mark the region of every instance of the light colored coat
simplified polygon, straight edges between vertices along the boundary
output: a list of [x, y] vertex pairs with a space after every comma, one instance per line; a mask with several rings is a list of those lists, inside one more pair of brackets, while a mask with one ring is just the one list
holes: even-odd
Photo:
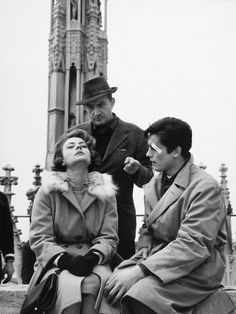
[[[100, 252], [102, 257], [101, 265], [95, 267], [94, 272], [98, 274], [103, 282], [111, 272], [108, 264], [116, 250], [118, 239], [117, 231], [118, 227], [118, 220], [115, 195], [116, 191], [116, 187], [113, 183], [110, 175], [93, 172], [89, 173], [89, 186], [85, 192], [83, 199], [79, 204], [68, 182], [67, 174], [63, 172], [51, 172], [43, 179], [43, 183], [36, 195], [32, 213], [32, 221], [30, 229], [30, 245], [36, 255], [37, 261], [39, 265], [30, 283], [31, 288], [34, 284], [36, 279], [41, 270], [51, 258], [60, 253], [67, 252], [73, 255], [85, 254], [92, 248]], [[77, 278], [79, 288], [83, 277], [77, 277], [70, 274], [65, 270], [59, 275], [62, 279], [68, 273], [68, 280], [65, 279], [64, 284], [68, 285], [64, 291], [68, 290], [72, 281], [71, 276]], [[71, 291], [76, 290], [74, 287]]]
[[[177, 313], [192, 313], [192, 307], [212, 293], [220, 286], [225, 268], [225, 261], [223, 253], [223, 248], [226, 242], [226, 236], [224, 225], [226, 211], [221, 204], [221, 191], [218, 182], [203, 170], [194, 165], [191, 159], [178, 174], [173, 183], [164, 195], [160, 196], [162, 173], [155, 177], [144, 187], [145, 199], [145, 217], [146, 227], [142, 228], [139, 247], [146, 246], [151, 243], [152, 249], [147, 259], [143, 260], [137, 255], [133, 262], [142, 264], [150, 271], [150, 275], [137, 283], [126, 294], [142, 302], [155, 311], [162, 314]], [[228, 301], [228, 308], [215, 310], [215, 314], [229, 313], [232, 308], [232, 302]], [[120, 267], [128, 266], [130, 262], [124, 262]]]

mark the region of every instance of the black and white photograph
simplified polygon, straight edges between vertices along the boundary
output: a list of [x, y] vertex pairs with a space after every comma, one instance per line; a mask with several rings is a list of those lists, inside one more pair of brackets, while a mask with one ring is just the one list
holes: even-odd
[[0, 64], [0, 142], [0, 314], [14, 314], [41, 313], [60, 314], [236, 314], [236, 149], [234, 137], [236, 133], [236, 0], [14, 0], [0, 2], [0, 29], [1, 35]]

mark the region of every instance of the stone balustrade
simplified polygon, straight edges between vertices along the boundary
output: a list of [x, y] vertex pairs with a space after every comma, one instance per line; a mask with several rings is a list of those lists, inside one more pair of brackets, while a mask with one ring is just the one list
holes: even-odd
[[24, 299], [27, 289], [28, 285], [16, 284], [10, 285], [12, 284], [7, 284], [5, 285], [0, 285], [0, 313], [3, 314], [18, 314], [20, 313], [20, 309]]
[[[0, 285], [0, 313], [3, 314], [19, 314], [20, 312], [21, 305], [23, 304], [24, 299], [27, 289], [28, 285], [16, 284], [10, 284], [12, 283], [5, 285]], [[194, 314], [203, 314], [202, 309], [204, 301], [204, 308], [212, 302], [213, 297], [217, 298], [220, 296], [216, 295], [215, 296], [211, 296], [206, 299], [201, 303], [197, 306], [193, 313]], [[233, 287], [228, 287], [224, 289], [228, 294], [231, 298], [235, 305], [235, 311], [229, 314], [236, 314], [236, 286], [231, 286]], [[213, 314], [213, 313], [209, 311], [208, 313], [203, 312], [205, 313], [204, 314]], [[211, 306], [209, 305], [209, 309]]]

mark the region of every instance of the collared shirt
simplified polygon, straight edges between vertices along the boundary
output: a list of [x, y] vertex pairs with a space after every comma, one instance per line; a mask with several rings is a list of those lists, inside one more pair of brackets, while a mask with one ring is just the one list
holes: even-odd
[[186, 164], [188, 162], [189, 158], [188, 158], [178, 171], [172, 176], [170, 177], [168, 177], [165, 171], [163, 172], [161, 180], [162, 180], [161, 183], [161, 196], [163, 196], [166, 191], [167, 191], [174, 181], [178, 174]]
[[99, 155], [101, 159], [102, 160], [106, 151], [107, 147], [112, 136], [117, 125], [118, 119], [116, 115], [114, 114], [113, 113], [113, 117], [107, 124], [100, 126], [96, 127], [96, 126], [92, 124], [92, 135], [96, 140], [96, 144], [95, 149]]

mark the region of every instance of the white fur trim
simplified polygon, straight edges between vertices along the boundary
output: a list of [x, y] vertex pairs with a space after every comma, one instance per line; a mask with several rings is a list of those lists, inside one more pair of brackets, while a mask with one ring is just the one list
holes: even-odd
[[[110, 198], [115, 196], [117, 190], [118, 190], [117, 186], [113, 183], [112, 176], [106, 173], [102, 174], [96, 171], [89, 173], [89, 185], [87, 189], [88, 193], [95, 196], [101, 200], [104, 201]], [[66, 172], [51, 172], [44, 170], [42, 177], [42, 187], [45, 191], [50, 192], [55, 191], [59, 191], [63, 193], [69, 189], [68, 176]]]
[[102, 174], [98, 172], [91, 172], [89, 175], [89, 182], [88, 192], [103, 201], [111, 197], [114, 197], [118, 188], [117, 187], [113, 182], [112, 177], [111, 175], [107, 174], [106, 173]]

